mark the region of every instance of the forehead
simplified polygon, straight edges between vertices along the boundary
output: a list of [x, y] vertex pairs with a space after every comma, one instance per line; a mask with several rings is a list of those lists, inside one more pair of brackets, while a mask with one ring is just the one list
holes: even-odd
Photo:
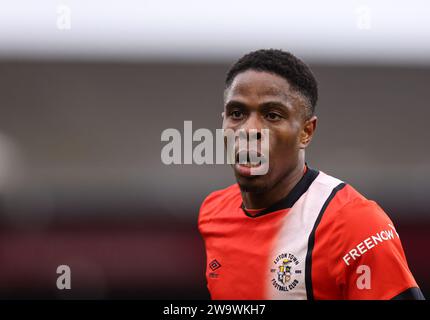
[[237, 74], [230, 86], [226, 91], [225, 98], [226, 102], [233, 99], [257, 99], [276, 98], [277, 100], [281, 99], [289, 103], [293, 96], [293, 90], [287, 80], [277, 75], [263, 71], [248, 70]]

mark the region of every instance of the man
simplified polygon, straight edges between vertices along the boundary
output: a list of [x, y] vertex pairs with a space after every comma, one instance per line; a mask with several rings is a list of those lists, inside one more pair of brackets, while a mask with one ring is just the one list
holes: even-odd
[[[227, 74], [222, 128], [247, 131], [268, 129], [269, 137], [268, 172], [263, 175], [252, 175], [249, 169], [262, 165], [248, 160], [235, 163], [233, 167], [237, 183], [225, 189], [211, 193], [203, 202], [199, 215], [199, 230], [205, 242], [207, 258], [207, 286], [213, 299], [424, 299], [408, 267], [399, 237], [391, 220], [375, 202], [368, 200], [349, 185], [320, 171], [308, 167], [305, 161], [305, 149], [310, 144], [316, 128], [317, 118], [314, 113], [318, 94], [317, 83], [310, 69], [300, 60], [291, 54], [280, 50], [260, 50], [247, 54], [234, 64]], [[261, 145], [265, 135], [256, 135]], [[234, 152], [239, 152], [237, 144]]]

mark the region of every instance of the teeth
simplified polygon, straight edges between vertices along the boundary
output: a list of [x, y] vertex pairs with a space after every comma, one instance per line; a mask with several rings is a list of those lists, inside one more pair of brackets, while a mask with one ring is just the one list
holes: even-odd
[[[264, 159], [254, 159], [256, 158], [256, 154], [255, 152], [251, 154], [245, 151], [242, 151], [236, 154], [236, 162], [241, 165], [243, 166], [250, 167], [257, 167], [261, 165]], [[245, 154], [246, 152], [246, 156], [245, 158]]]
[[260, 162], [256, 163], [250, 163], [248, 162], [244, 164], [240, 164], [243, 166], [250, 167], [257, 167], [261, 164]]

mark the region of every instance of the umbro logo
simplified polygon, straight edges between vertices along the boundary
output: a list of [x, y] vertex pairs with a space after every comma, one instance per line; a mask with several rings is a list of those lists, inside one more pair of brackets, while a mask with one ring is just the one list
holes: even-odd
[[221, 266], [221, 264], [215, 259], [213, 259], [209, 264], [210, 269], [213, 271], [214, 271], [220, 268]]
[[220, 268], [221, 266], [221, 264], [215, 259], [214, 259], [209, 263], [209, 267], [212, 271], [213, 272], [209, 272], [209, 277], [214, 279], [219, 278], [219, 274], [214, 272], [216, 270]]

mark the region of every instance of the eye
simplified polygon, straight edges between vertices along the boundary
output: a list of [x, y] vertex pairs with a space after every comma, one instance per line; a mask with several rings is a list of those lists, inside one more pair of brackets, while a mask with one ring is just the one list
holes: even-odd
[[233, 110], [230, 114], [231, 118], [233, 118], [235, 120], [241, 120], [243, 117], [243, 112], [238, 110]]
[[277, 113], [273, 112], [269, 112], [265, 115], [266, 116], [264, 117], [270, 121], [277, 121], [281, 119], [282, 117]]

